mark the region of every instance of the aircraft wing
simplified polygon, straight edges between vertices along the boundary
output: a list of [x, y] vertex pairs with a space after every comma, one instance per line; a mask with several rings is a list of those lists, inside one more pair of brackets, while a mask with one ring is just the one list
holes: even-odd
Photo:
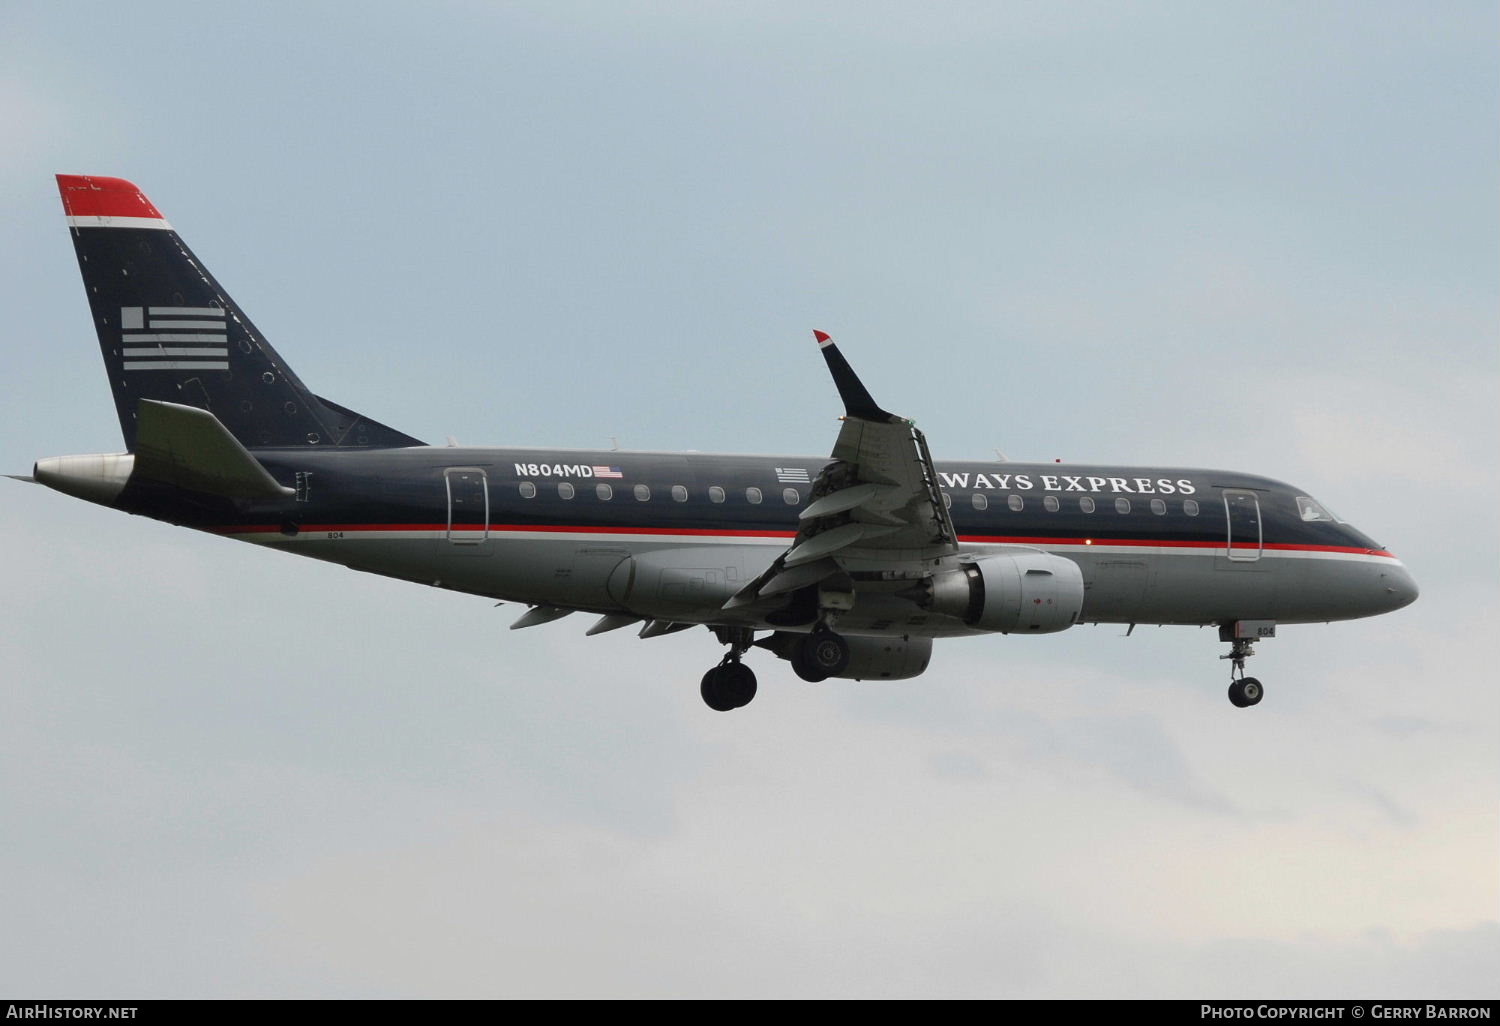
[[813, 332], [846, 408], [831, 459], [814, 482], [809, 505], [800, 513], [799, 530], [791, 547], [764, 573], [728, 601], [726, 611], [768, 601], [814, 583], [852, 592], [851, 563], [857, 563], [887, 580], [920, 575], [923, 566], [957, 553], [957, 540], [925, 439], [912, 422], [884, 411], [873, 400], [828, 334]]

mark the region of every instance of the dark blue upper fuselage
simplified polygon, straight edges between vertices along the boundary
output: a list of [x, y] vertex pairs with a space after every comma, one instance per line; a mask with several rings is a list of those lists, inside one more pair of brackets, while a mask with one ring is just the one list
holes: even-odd
[[[185, 506], [183, 493], [132, 482], [118, 503], [132, 511], [211, 530], [235, 526], [444, 525], [450, 516], [447, 468], [482, 470], [489, 524], [494, 528], [544, 526], [671, 532], [790, 535], [826, 457], [441, 447], [374, 450], [257, 449], [256, 456], [281, 483], [300, 490], [297, 501], [240, 503], [203, 497]], [[1229, 526], [1224, 490], [1251, 492], [1256, 496], [1264, 545], [1373, 551], [1381, 546], [1346, 523], [1306, 519], [1296, 499], [1308, 493], [1268, 478], [1219, 470], [942, 461], [936, 463], [958, 537], [971, 542], [1044, 543], [1048, 539], [1210, 544], [1222, 542]]]

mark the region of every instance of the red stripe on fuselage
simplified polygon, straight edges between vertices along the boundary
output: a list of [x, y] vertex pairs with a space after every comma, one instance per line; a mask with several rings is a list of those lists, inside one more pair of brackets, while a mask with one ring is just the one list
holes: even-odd
[[[1224, 548], [1224, 541], [1134, 538], [1117, 538], [1093, 536], [1086, 539], [1052, 537], [972, 535], [963, 535], [958, 539], [962, 542], [980, 544], [1020, 544], [1040, 546], [1063, 545], [1096, 545], [1154, 547], [1206, 548]], [[1346, 553], [1396, 558], [1388, 551], [1358, 547], [1292, 543], [1263, 543], [1264, 550]], [[1255, 547], [1238, 543], [1234, 546], [1238, 552]]]
[[[489, 530], [493, 533], [609, 534], [647, 536], [735, 537], [781, 539], [793, 539], [796, 533], [789, 531], [699, 528], [514, 524], [491, 524]], [[1225, 547], [1223, 541], [1094, 537], [1076, 538], [1032, 536], [964, 535], [959, 537], [960, 543], [1048, 546], [1120, 546], [1216, 549]], [[451, 528], [445, 523], [352, 524], [348, 523], [299, 525], [299, 533], [338, 532], [446, 532]], [[1344, 553], [1395, 558], [1389, 551], [1356, 547], [1291, 543], [1265, 543], [1263, 549], [1270, 551], [1294, 551]], [[233, 525], [208, 529], [215, 533], [226, 534], [280, 533], [276, 525]], [[453, 525], [452, 530], [458, 532], [482, 531], [482, 525]]]
[[[513, 525], [493, 524], [489, 526], [489, 532], [528, 532], [601, 534], [719, 536], [781, 538], [788, 539], [795, 537], [795, 532], [684, 528], [612, 526], [583, 527], [572, 525]], [[316, 532], [411, 532], [483, 531], [483, 525], [449, 525], [444, 523], [426, 524], [357, 524], [332, 523], [299, 525], [299, 533]], [[258, 533], [279, 533], [280, 527], [273, 525], [236, 525], [208, 529], [219, 534]]]

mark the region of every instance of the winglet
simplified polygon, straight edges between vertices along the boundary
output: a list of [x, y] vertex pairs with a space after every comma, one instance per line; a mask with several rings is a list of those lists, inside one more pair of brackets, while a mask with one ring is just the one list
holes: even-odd
[[849, 416], [873, 421], [894, 422], [901, 420], [877, 405], [829, 335], [815, 329], [813, 334], [829, 368]]

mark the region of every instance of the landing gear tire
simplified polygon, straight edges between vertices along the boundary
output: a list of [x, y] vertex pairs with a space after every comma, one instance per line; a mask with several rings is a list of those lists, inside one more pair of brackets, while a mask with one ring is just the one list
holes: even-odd
[[716, 666], [707, 671], [704, 675], [700, 687], [700, 695], [707, 706], [715, 711], [722, 712], [730, 711], [736, 707], [729, 699], [721, 682], [721, 673], [722, 667]]
[[847, 641], [836, 633], [825, 628], [819, 628], [810, 633], [795, 649], [792, 661], [794, 672], [805, 681], [818, 682], [837, 675], [847, 668], [850, 658], [850, 650]]
[[720, 675], [719, 684], [720, 689], [733, 703], [735, 709], [749, 704], [754, 698], [758, 689], [756, 676], [748, 666], [738, 662], [731, 662], [720, 666], [719, 671]]
[[1228, 692], [1229, 699], [1233, 705], [1239, 708], [1244, 708], [1256, 705], [1262, 700], [1264, 692], [1262, 685], [1256, 678], [1248, 677], [1233, 681], [1229, 687]]
[[712, 668], [703, 675], [700, 692], [705, 704], [717, 712], [725, 712], [748, 705], [756, 695], [758, 688], [754, 672], [749, 667], [733, 660]]
[[827, 679], [828, 675], [808, 666], [800, 656], [793, 656], [792, 665], [795, 674], [804, 681], [811, 683], [818, 683]]

